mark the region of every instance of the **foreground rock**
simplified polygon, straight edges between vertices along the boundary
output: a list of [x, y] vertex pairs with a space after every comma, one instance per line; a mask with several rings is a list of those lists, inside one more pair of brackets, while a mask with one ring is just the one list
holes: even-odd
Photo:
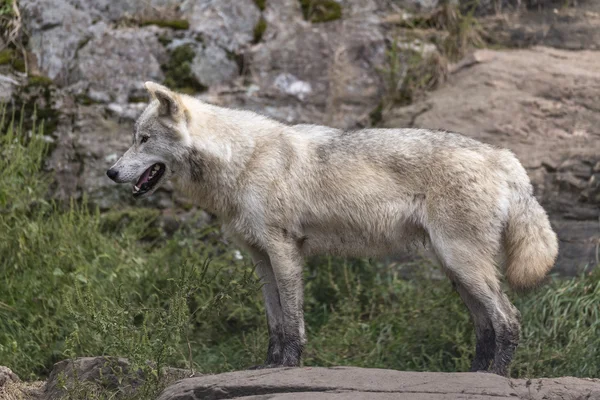
[[40, 381], [36, 382], [22, 382], [16, 374], [10, 369], [4, 366], [0, 366], [0, 399], [5, 400], [15, 400], [36, 399], [41, 397], [44, 384], [45, 383]]
[[570, 378], [536, 379], [529, 380], [521, 379], [512, 380], [492, 374], [480, 373], [453, 373], [407, 372], [389, 370], [346, 367], [327, 368], [291, 368], [251, 371], [243, 371], [213, 375], [208, 375], [182, 380], [164, 390], [158, 400], [243, 399], [298, 400], [306, 398], [324, 400], [361, 399], [391, 400], [398, 399], [424, 400], [459, 399], [496, 400], [501, 399], [600, 399], [600, 380]]
[[[74, 360], [64, 360], [55, 364], [46, 384], [41, 399], [48, 400], [60, 399], [68, 395], [75, 398], [86, 398], [91, 393], [120, 393], [117, 398], [135, 395], [148, 378], [142, 369], [133, 369], [128, 359], [118, 358], [96, 357], [82, 357]], [[160, 377], [161, 384], [166, 384], [190, 375], [188, 370], [173, 368], [163, 368]]]
[[[316, 368], [307, 367], [241, 371], [212, 375], [197, 375], [190, 377], [188, 370], [169, 368], [163, 370], [160, 387], [166, 387], [157, 399], [161, 400], [232, 399], [265, 399], [298, 400], [307, 398], [324, 400], [363, 399], [387, 400], [396, 399], [424, 400], [459, 399], [493, 400], [502, 399], [550, 400], [555, 399], [600, 399], [600, 380], [567, 377], [538, 379], [510, 379], [488, 373], [461, 373], [407, 372], [390, 370], [348, 367]], [[107, 395], [111, 393], [118, 398], [156, 398], [156, 391], [143, 392], [144, 374], [139, 370], [132, 370], [127, 360], [101, 357], [86, 357], [56, 363], [46, 383], [22, 383], [6, 367], [0, 367], [0, 381], [4, 370], [13, 377], [0, 384], [0, 399], [22, 399], [55, 400], [63, 398], [88, 398], [93, 395]]]
[[480, 50], [456, 65], [448, 82], [424, 100], [410, 106], [393, 110], [384, 118], [384, 127], [414, 127], [449, 130], [462, 133], [487, 143], [511, 149], [527, 169], [534, 185], [536, 194], [549, 214], [560, 239], [560, 252], [556, 269], [563, 274], [575, 274], [587, 266], [596, 266], [596, 252], [600, 234], [598, 219], [600, 215], [600, 106], [598, 98], [600, 72], [597, 68], [600, 62], [600, 52], [590, 51], [572, 52], [542, 47], [532, 49], [509, 51]]

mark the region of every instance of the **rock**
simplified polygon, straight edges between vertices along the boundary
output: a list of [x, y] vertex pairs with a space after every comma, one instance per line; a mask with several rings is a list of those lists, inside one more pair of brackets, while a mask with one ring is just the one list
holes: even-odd
[[109, 103], [106, 108], [108, 112], [117, 117], [121, 119], [130, 121], [132, 124], [140, 116], [143, 111], [147, 106], [147, 103], [130, 103], [122, 105], [118, 103]]
[[20, 380], [18, 376], [9, 368], [4, 366], [0, 366], [0, 388], [6, 385], [11, 382], [20, 382]]
[[12, 372], [8, 367], [0, 366], [0, 399], [5, 400], [30, 400], [41, 399], [44, 382], [39, 381], [35, 382], [22, 382], [17, 375]]
[[4, 102], [10, 100], [14, 94], [15, 90], [19, 86], [19, 82], [11, 76], [7, 75], [0, 74], [0, 102]]
[[186, 0], [181, 5], [181, 12], [188, 18], [191, 31], [202, 34], [204, 38], [230, 51], [237, 52], [253, 41], [254, 35], [254, 29], [260, 18], [260, 11], [253, 0]]
[[119, 103], [126, 103], [131, 94], [143, 89], [143, 82], [148, 80], [162, 81], [163, 75], [160, 65], [166, 58], [166, 53], [163, 47], [156, 38], [160, 32], [160, 28], [150, 26], [143, 28], [106, 29], [95, 33], [94, 37], [78, 51], [78, 61], [76, 67], [69, 77], [69, 83], [73, 84], [80, 81], [86, 82], [90, 91], [105, 92], [104, 98], [108, 97]]
[[482, 400], [513, 399], [537, 400], [555, 398], [583, 399], [600, 398], [600, 380], [569, 378], [537, 379], [533, 380], [517, 379], [508, 379], [494, 374], [478, 373], [405, 372], [391, 370], [348, 367], [316, 368], [285, 368], [251, 371], [240, 371], [215, 375], [208, 375], [180, 380], [164, 390], [157, 400], [236, 399], [266, 399], [297, 400], [309, 398], [326, 400], [349, 399], [373, 399], [390, 400], [395, 399], [434, 400], [467, 398]]
[[[46, 383], [44, 391], [44, 400], [57, 400], [63, 398], [66, 393], [77, 385], [85, 384], [87, 391], [91, 390], [90, 385], [98, 386], [104, 390], [118, 390], [121, 395], [131, 396], [144, 382], [146, 378], [142, 369], [132, 370], [131, 365], [127, 359], [110, 357], [83, 357], [73, 360], [64, 360], [55, 364]], [[161, 382], [171, 382], [191, 375], [189, 370], [173, 368], [166, 368], [162, 371]]]
[[192, 73], [199, 83], [207, 87], [227, 83], [239, 75], [239, 69], [238, 65], [227, 52], [220, 47], [210, 43], [207, 47], [200, 47], [194, 58], [191, 67]]
[[92, 23], [90, 16], [85, 12], [76, 8], [66, 0], [56, 0], [50, 8], [43, 2], [36, 0], [24, 0], [19, 2], [26, 28], [29, 34], [29, 46], [36, 59], [38, 68], [50, 78], [61, 84], [66, 84], [68, 80], [68, 72], [74, 65], [74, 59], [78, 49], [90, 36], [89, 28]]
[[165, 20], [181, 18], [181, 14], [178, 7], [181, 2], [180, 0], [133, 0], [123, 1], [101, 0], [67, 0], [72, 4], [78, 8], [84, 10], [95, 20], [102, 20], [106, 22], [115, 22], [129, 18], [135, 20], [141, 21], [159, 19]]
[[600, 4], [596, 2], [582, 2], [576, 7], [554, 7], [538, 8], [518, 13], [509, 13], [494, 17], [483, 21], [483, 25], [487, 28], [489, 40], [498, 45], [512, 47], [524, 47], [539, 45], [571, 50], [580, 50], [587, 49], [592, 50], [600, 48]]
[[384, 33], [378, 17], [369, 16], [358, 19], [341, 20], [320, 24], [309, 24], [292, 19], [296, 26], [294, 31], [284, 31], [273, 34], [272, 39], [253, 48], [250, 57], [250, 71], [260, 90], [243, 101], [248, 108], [254, 108], [257, 97], [263, 100], [258, 102], [266, 113], [284, 121], [295, 122], [321, 123], [345, 128], [367, 123], [369, 112], [375, 108], [383, 94], [383, 83], [377, 67], [383, 64], [386, 50]]
[[536, 195], [550, 215], [551, 220], [559, 235], [560, 250], [556, 271], [568, 275], [576, 274], [587, 265], [596, 265], [596, 248], [600, 233], [598, 218], [600, 214], [595, 182], [592, 178], [592, 167], [600, 160], [600, 108], [597, 101], [597, 83], [600, 79], [600, 72], [594, 67], [600, 63], [600, 52], [584, 51], [577, 53], [541, 47], [526, 50], [504, 51], [479, 50], [470, 58], [475, 61], [455, 70], [445, 85], [424, 100], [410, 106], [394, 109], [384, 117], [383, 127], [418, 127], [456, 131], [488, 143], [511, 149], [527, 169], [534, 185]]

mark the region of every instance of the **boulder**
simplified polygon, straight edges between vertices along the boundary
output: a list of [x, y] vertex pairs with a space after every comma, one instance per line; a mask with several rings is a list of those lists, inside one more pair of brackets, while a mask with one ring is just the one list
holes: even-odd
[[192, 73], [199, 83], [208, 87], [228, 83], [238, 76], [239, 72], [239, 67], [236, 61], [223, 49], [213, 44], [210, 44], [205, 47], [201, 45], [192, 62], [191, 69]]
[[417, 127], [455, 131], [491, 144], [511, 149], [529, 172], [538, 198], [549, 214], [560, 240], [560, 250], [556, 271], [569, 275], [579, 273], [587, 266], [595, 266], [597, 248], [600, 237], [598, 190], [597, 177], [593, 169], [600, 159], [600, 111], [598, 95], [600, 74], [596, 67], [600, 62], [600, 52], [580, 51], [575, 58], [572, 52], [542, 47], [532, 49], [507, 51], [479, 50], [451, 68], [453, 72], [444, 86], [421, 101], [406, 107], [392, 109], [384, 118], [383, 127]]
[[162, 81], [163, 75], [160, 64], [166, 60], [166, 51], [157, 39], [162, 29], [152, 26], [143, 28], [104, 29], [98, 28], [93, 37], [79, 50], [76, 66], [69, 76], [69, 83], [74, 84], [82, 81], [89, 91], [96, 91], [96, 100], [110, 99], [120, 103], [127, 103], [132, 96], [143, 89], [143, 82], [148, 80]]
[[284, 368], [248, 371], [241, 371], [183, 379], [164, 390], [157, 400], [244, 399], [298, 400], [302, 399], [337, 400], [363, 399], [388, 400], [396, 399], [419, 400], [473, 399], [482, 400], [515, 399], [539, 400], [546, 399], [585, 399], [600, 398], [600, 380], [569, 378], [535, 379], [511, 379], [488, 373], [462, 373], [408, 372], [380, 369], [373, 369], [350, 367], [308, 368]]
[[378, 17], [367, 14], [360, 18], [316, 24], [294, 19], [295, 30], [280, 31], [269, 40], [254, 47], [249, 57], [249, 70], [257, 86], [260, 102], [255, 102], [252, 98], [240, 100], [249, 108], [263, 107], [266, 113], [281, 120], [298, 123], [302, 122], [327, 124], [338, 127], [347, 128], [367, 123], [369, 113], [375, 108], [383, 94], [383, 82], [377, 68], [383, 64], [386, 50], [385, 35]]
[[482, 21], [487, 30], [488, 40], [496, 45], [512, 47], [526, 47], [538, 45], [570, 50], [598, 50], [600, 46], [600, 2], [584, 1], [576, 7], [548, 7], [515, 13], [508, 13], [496, 16]]
[[260, 11], [253, 0], [185, 0], [181, 6], [181, 13], [187, 17], [190, 24], [190, 30], [202, 35], [205, 39], [233, 52], [238, 51], [251, 42], [254, 37], [254, 29], [260, 18]]
[[88, 13], [77, 8], [66, 0], [56, 0], [49, 8], [45, 2], [35, 0], [21, 0], [19, 4], [27, 31], [29, 35], [29, 48], [35, 57], [38, 68], [50, 78], [61, 84], [67, 84], [69, 71], [75, 65], [74, 61], [78, 48], [87, 41], [91, 35], [89, 29], [92, 24], [92, 20]]
[[[43, 395], [40, 400], [59, 400], [70, 394], [69, 398], [85, 398], [92, 393], [118, 391], [120, 396], [130, 397], [134, 395], [136, 391], [145, 381], [147, 377], [141, 368], [133, 368], [128, 359], [112, 357], [81, 357], [73, 360], [64, 360], [55, 364], [45, 385]], [[168, 367], [161, 370], [160, 381], [164, 384], [186, 377], [193, 376], [189, 370]]]

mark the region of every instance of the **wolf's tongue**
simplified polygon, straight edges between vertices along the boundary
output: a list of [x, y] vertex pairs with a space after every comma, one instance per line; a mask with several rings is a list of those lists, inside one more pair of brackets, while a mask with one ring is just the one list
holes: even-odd
[[144, 183], [148, 182], [150, 174], [152, 167], [150, 167], [144, 172], [136, 184], [137, 187], [141, 187]]

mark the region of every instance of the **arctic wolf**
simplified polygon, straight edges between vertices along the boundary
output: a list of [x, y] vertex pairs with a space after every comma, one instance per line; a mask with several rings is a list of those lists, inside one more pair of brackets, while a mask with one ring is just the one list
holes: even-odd
[[472, 364], [472, 371], [489, 371], [505, 375], [519, 339], [519, 313], [502, 291], [498, 270], [503, 271], [509, 284], [516, 288], [528, 288], [540, 283], [553, 264], [558, 250], [557, 240], [545, 212], [534, 197], [526, 171], [510, 151], [493, 147], [454, 133], [416, 129], [371, 129], [348, 131], [313, 125], [286, 125], [248, 111], [232, 110], [211, 105], [148, 81], [145, 86], [153, 99], [136, 122], [132, 146], [106, 173], [118, 183], [131, 183], [133, 196], [139, 198], [147, 197], [168, 180], [203, 208], [221, 218], [225, 232], [251, 255], [262, 281], [270, 337], [265, 367], [299, 365], [305, 340], [302, 270], [304, 257], [321, 253], [351, 256], [383, 256], [399, 251], [408, 243], [425, 241], [438, 257], [445, 271], [468, 308], [476, 328], [476, 354]]

